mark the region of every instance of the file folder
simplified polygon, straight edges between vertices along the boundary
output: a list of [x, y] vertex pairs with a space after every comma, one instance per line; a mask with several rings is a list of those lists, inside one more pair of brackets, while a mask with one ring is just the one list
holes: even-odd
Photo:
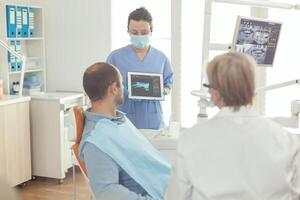
[[[10, 67], [10, 71], [13, 72], [15, 72], [17, 68], [16, 63], [16, 57], [9, 52], [8, 53], [8, 62]], [[10, 41], [9, 43], [9, 47], [14, 50], [15, 50], [15, 41]]]
[[[21, 54], [21, 41], [15, 41], [15, 49], [17, 53]], [[22, 64], [22, 60], [18, 58], [16, 58], [16, 65], [17, 71], [21, 71]]]
[[15, 6], [7, 5], [6, 8], [6, 15], [7, 31], [7, 37], [10, 38], [15, 38], [16, 36], [16, 8]]
[[28, 8], [26, 7], [21, 7], [22, 13], [22, 31], [21, 36], [25, 38], [28, 37], [28, 31], [29, 27], [28, 20]]
[[34, 17], [34, 9], [29, 7], [28, 10], [28, 20], [29, 26], [28, 37], [33, 37], [35, 36], [35, 32]]
[[16, 36], [18, 37], [22, 37], [22, 8], [20, 7], [16, 7]]

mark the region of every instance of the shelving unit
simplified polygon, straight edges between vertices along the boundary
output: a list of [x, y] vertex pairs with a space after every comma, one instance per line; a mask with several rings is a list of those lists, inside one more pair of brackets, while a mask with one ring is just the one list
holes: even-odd
[[26, 38], [21, 38], [23, 37], [19, 38], [6, 38], [7, 41], [11, 41], [20, 40], [20, 41], [27, 40], [44, 40], [44, 38], [42, 37]]
[[[26, 73], [41, 72], [45, 70], [44, 69], [39, 67], [35, 68], [37, 69], [33, 69], [25, 70], [25, 74]], [[9, 72], [10, 75], [16, 74], [20, 74], [22, 72], [19, 71], [15, 71], [17, 72]]]
[[[41, 85], [41, 91], [44, 92], [46, 91], [46, 70], [45, 51], [44, 28], [44, 19], [43, 8], [29, 4], [0, 3], [0, 39], [6, 42], [8, 46], [11, 41], [19, 41], [21, 45], [20, 54], [24, 55], [27, 58], [26, 61], [24, 73], [24, 78], [30, 75], [36, 75]], [[8, 37], [7, 26], [6, 6], [25, 7], [33, 8], [32, 9], [34, 16], [34, 35], [29, 37], [18, 37], [14, 38]], [[20, 82], [21, 76], [21, 71], [12, 71], [8, 59], [8, 53], [5, 49], [0, 47], [0, 77], [4, 82], [4, 93], [7, 94], [12, 95], [12, 88], [13, 82]]]

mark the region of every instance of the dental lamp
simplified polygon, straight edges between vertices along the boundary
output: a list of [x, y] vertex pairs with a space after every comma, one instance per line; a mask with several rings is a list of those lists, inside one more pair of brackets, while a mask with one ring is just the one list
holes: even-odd
[[1, 46], [9, 52], [14, 55], [14, 56], [22, 61], [21, 67], [21, 71], [20, 84], [19, 96], [22, 96], [23, 92], [23, 87], [24, 75], [25, 69], [26, 57], [17, 52], [13, 49], [8, 46], [4, 41], [0, 40], [0, 46]]

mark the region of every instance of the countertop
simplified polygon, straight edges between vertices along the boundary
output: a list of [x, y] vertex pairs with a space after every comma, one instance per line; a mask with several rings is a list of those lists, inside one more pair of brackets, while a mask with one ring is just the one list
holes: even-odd
[[0, 106], [2, 106], [16, 103], [20, 103], [28, 101], [30, 101], [31, 97], [30, 99], [30, 96], [26, 96], [10, 95], [5, 95], [3, 99], [0, 99]]
[[46, 100], [55, 101], [60, 101], [58, 102], [63, 103], [69, 100], [75, 99], [78, 98], [83, 98], [84, 96], [84, 94], [82, 93], [73, 93], [55, 92], [49, 92], [45, 93], [42, 93], [30, 95], [33, 100], [42, 100], [42, 99]]

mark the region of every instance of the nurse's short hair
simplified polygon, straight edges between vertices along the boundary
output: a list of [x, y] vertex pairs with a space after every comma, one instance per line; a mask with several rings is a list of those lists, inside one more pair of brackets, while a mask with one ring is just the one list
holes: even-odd
[[133, 11], [129, 14], [128, 19], [127, 29], [128, 31], [129, 27], [130, 20], [140, 21], [144, 21], [149, 23], [151, 32], [153, 31], [152, 16], [150, 12], [144, 7], [139, 7], [141, 8], [138, 8]]
[[119, 70], [112, 65], [107, 63], [101, 62], [99, 62], [94, 64], [87, 68], [83, 76], [83, 86], [85, 91], [89, 98], [92, 102], [100, 100], [102, 100], [106, 97], [108, 88], [110, 85], [116, 82], [119, 87], [121, 86], [120, 78], [120, 74]]
[[213, 60], [208, 63], [207, 68], [207, 72], [208, 80], [212, 88], [217, 90], [220, 94], [223, 99], [225, 106], [233, 107], [236, 112], [242, 106], [252, 105], [255, 92], [255, 81], [254, 68], [256, 64], [255, 60], [251, 57], [245, 54], [234, 52], [230, 52], [215, 57]]

